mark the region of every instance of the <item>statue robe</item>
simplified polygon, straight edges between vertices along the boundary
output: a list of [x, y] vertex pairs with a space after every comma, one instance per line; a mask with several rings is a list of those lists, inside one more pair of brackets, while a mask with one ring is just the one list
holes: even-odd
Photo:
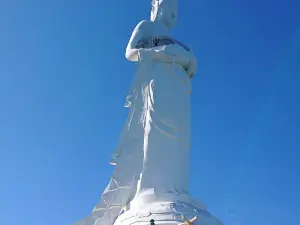
[[92, 214], [85, 221], [82, 225], [112, 225], [122, 210], [134, 197], [163, 195], [166, 194], [183, 194], [187, 195], [189, 191], [190, 143], [190, 104], [191, 80], [180, 65], [156, 62], [148, 58], [141, 55], [136, 74], [127, 98], [125, 107], [129, 107], [129, 113], [121, 135], [119, 143], [112, 162], [116, 167], [107, 187], [103, 193], [100, 202], [95, 207]]

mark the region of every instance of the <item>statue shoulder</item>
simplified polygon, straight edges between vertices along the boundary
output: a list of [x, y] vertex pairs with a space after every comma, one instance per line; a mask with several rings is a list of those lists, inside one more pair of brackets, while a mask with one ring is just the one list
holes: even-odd
[[136, 31], [141, 31], [141, 32], [145, 31], [149, 31], [149, 29], [153, 26], [153, 22], [152, 21], [144, 20], [140, 22], [139, 22], [134, 29]]

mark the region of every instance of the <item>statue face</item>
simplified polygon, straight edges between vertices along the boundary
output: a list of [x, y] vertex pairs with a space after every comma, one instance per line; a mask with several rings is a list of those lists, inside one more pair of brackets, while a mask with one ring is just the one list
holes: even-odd
[[154, 21], [158, 21], [162, 23], [163, 25], [169, 29], [173, 28], [176, 25], [178, 16], [178, 10], [177, 1], [165, 1], [167, 0], [163, 1], [159, 4], [159, 1], [155, 1], [153, 4], [153, 6], [151, 12], [151, 20]]

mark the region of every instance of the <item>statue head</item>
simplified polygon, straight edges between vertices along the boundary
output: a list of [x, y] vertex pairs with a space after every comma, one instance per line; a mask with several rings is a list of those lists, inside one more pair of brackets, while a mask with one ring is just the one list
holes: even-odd
[[162, 23], [167, 29], [171, 29], [172, 28], [176, 25], [178, 14], [178, 0], [152, 0], [151, 20], [151, 21], [158, 22]]

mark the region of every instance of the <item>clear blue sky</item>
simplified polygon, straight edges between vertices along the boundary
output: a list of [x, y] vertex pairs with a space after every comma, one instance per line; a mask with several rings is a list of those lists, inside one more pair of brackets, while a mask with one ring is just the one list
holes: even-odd
[[[113, 1], [90, 0], [86, 1], [70, 0], [53, 0], [49, 1], [31, 0], [1, 0], [0, 6], [0, 225], [67, 225], [87, 215], [99, 199], [112, 171], [108, 161], [116, 146], [127, 112], [122, 106], [134, 72], [135, 65], [125, 60], [124, 51], [131, 32], [137, 22], [149, 18], [151, 0]], [[192, 97], [193, 111], [192, 194], [205, 202], [210, 210], [226, 224], [239, 225], [267, 225], [298, 224], [300, 208], [300, 99], [300, 2], [296, 0], [180, 0], [180, 21], [173, 34], [176, 38], [192, 46], [199, 59], [199, 70], [193, 82], [194, 89]]]

